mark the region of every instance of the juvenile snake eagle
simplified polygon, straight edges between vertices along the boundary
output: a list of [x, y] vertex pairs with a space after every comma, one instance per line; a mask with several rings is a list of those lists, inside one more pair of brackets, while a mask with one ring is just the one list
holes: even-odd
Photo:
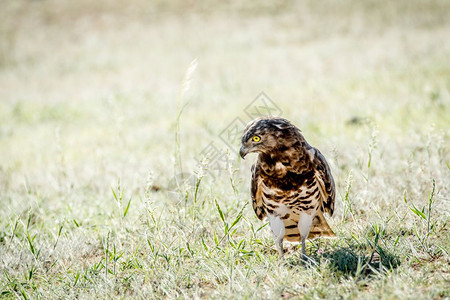
[[251, 195], [253, 208], [258, 218], [262, 220], [267, 217], [272, 231], [277, 249], [282, 257], [284, 252], [283, 245], [283, 240], [302, 243], [302, 255], [306, 258], [305, 245], [306, 239], [322, 236], [335, 236], [324, 217], [324, 211], [331, 216], [334, 210], [335, 190], [335, 184], [329, 167], [324, 157], [319, 150], [309, 145], [298, 128], [284, 118], [259, 118], [250, 122], [244, 130], [241, 142], [240, 155], [243, 159], [248, 153], [254, 152], [258, 153], [257, 161], [252, 167]]

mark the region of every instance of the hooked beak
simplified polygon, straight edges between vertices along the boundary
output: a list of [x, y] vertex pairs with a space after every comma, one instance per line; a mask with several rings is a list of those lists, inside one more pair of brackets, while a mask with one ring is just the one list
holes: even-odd
[[242, 159], [245, 159], [245, 157], [248, 153], [248, 150], [243, 147], [245, 146], [241, 146], [240, 151], [241, 152], [239, 152]]

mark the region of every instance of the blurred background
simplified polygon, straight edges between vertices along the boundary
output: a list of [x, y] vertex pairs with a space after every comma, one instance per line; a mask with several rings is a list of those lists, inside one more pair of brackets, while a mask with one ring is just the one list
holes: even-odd
[[[144, 174], [153, 168], [163, 182], [173, 175], [177, 108], [187, 103], [180, 119], [180, 137], [183, 162], [191, 172], [196, 164], [195, 158], [212, 140], [220, 144], [219, 134], [237, 117], [242, 116], [244, 109], [263, 91], [283, 111], [283, 116], [299, 126], [313, 145], [321, 146], [328, 155], [334, 148], [341, 155], [347, 155], [345, 148], [357, 147], [366, 148], [371, 129], [365, 130], [369, 121], [389, 143], [408, 143], [431, 126], [448, 129], [450, 28], [448, 1], [398, 1], [381, 3], [377, 1], [220, 1], [74, 1], [2, 1], [0, 27], [0, 102], [2, 171], [8, 182], [25, 174], [29, 180], [54, 181], [61, 176], [53, 172], [66, 163], [64, 172], [85, 183], [112, 178]], [[197, 66], [190, 74], [188, 89], [182, 88], [186, 72], [195, 58]]]
[[[450, 80], [449, 3], [445, 1], [400, 1], [381, 3], [374, 1], [277, 1], [224, 1], [217, 3], [210, 1], [65, 1], [47, 0], [43, 1], [2, 1], [0, 28], [1, 39], [0, 56], [0, 140], [2, 189], [22, 193], [24, 188], [41, 187], [47, 193], [85, 189], [102, 193], [114, 182], [121, 180], [134, 191], [143, 190], [149, 179], [154, 190], [167, 188], [180, 173], [195, 174], [203, 155], [214, 146], [239, 170], [236, 181], [248, 186], [250, 162], [241, 163], [235, 152], [237, 144], [224, 143], [223, 133], [238, 119], [237, 132], [251, 119], [244, 109], [254, 104], [262, 91], [278, 113], [300, 127], [311, 144], [322, 150], [332, 166], [339, 186], [343, 188], [349, 172], [356, 168], [362, 183], [366, 178], [365, 165], [370, 163], [373, 150], [378, 149], [373, 172], [383, 173], [381, 186], [398, 179], [389, 177], [413, 168], [407, 160], [433, 143], [447, 159], [449, 120], [448, 113]], [[428, 172], [416, 171], [429, 177], [440, 170], [430, 166]], [[419, 187], [401, 182], [399, 189]]]
[[[390, 251], [398, 254], [405, 268], [390, 287], [395, 295], [416, 297], [417, 285], [437, 284], [436, 295], [445, 295], [445, 280], [419, 276], [436, 276], [426, 268], [414, 274], [408, 260], [420, 261], [430, 253], [438, 268], [448, 268], [448, 262], [437, 259], [448, 242], [449, 187], [450, 81], [450, 0], [344, 1], [280, 1], [138, 0], [128, 1], [0, 0], [0, 207], [0, 245], [2, 249], [0, 282], [9, 282], [7, 294], [19, 293], [15, 279], [29, 273], [28, 284], [36, 284], [51, 292], [57, 284], [61, 298], [69, 291], [60, 282], [76, 286], [80, 272], [91, 272], [82, 281], [101, 295], [104, 287], [102, 265], [109, 241], [114, 242], [114, 251], [123, 249], [119, 276], [124, 276], [123, 286], [106, 277], [105, 282], [127, 294], [129, 284], [136, 295], [179, 296], [172, 288], [189, 275], [188, 289], [193, 286], [202, 293], [210, 287], [231, 295], [240, 287], [228, 288], [228, 275], [217, 275], [218, 281], [204, 279], [210, 270], [222, 274], [234, 260], [213, 261], [200, 241], [213, 249], [213, 237], [223, 229], [215, 203], [219, 203], [227, 216], [245, 215], [236, 235], [247, 242], [246, 251], [235, 255], [248, 257], [257, 275], [238, 279], [251, 296], [256, 276], [291, 279], [301, 285], [296, 293], [303, 293], [311, 281], [296, 271], [267, 271], [259, 260], [272, 245], [269, 229], [260, 231], [257, 243], [251, 230], [260, 226], [249, 204], [250, 167], [255, 155], [242, 161], [236, 153], [242, 128], [253, 116], [247, 112], [269, 104], [273, 111], [297, 125], [310, 143], [320, 149], [329, 163], [337, 185], [336, 216], [329, 222], [340, 238], [333, 243], [341, 245], [359, 236], [371, 240], [373, 227], [384, 226]], [[427, 205], [434, 181], [436, 190], [433, 214], [439, 225], [429, 249], [412, 232], [431, 233], [411, 211], [412, 203], [420, 208]], [[181, 264], [168, 274], [164, 259], [149, 261], [152, 244], [167, 257], [178, 257]], [[329, 288], [335, 273], [329, 281], [318, 277], [310, 292], [320, 286], [333, 298], [341, 287]], [[206, 267], [190, 256], [181, 256], [188, 230], [190, 246]], [[387, 282], [384, 277], [359, 290], [363, 293], [388, 290], [376, 285]], [[270, 280], [261, 284], [261, 295], [270, 296]], [[42, 250], [40, 258], [27, 248], [34, 242]], [[141, 283], [156, 276], [160, 278], [143, 289]], [[22, 286], [33, 295], [45, 295], [27, 285]], [[32, 279], [29, 266], [44, 276]], [[247, 262], [234, 266], [246, 274]], [[185, 187], [178, 186], [187, 177], [193, 179]], [[174, 239], [171, 246], [163, 247], [169, 237]], [[199, 195], [190, 184], [200, 184]]]

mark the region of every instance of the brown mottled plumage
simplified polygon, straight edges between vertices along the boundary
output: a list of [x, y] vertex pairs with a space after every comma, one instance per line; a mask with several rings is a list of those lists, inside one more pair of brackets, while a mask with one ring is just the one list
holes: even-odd
[[279, 118], [258, 118], [249, 123], [243, 133], [240, 154], [243, 159], [248, 153], [254, 152], [258, 153], [257, 161], [252, 167], [251, 197], [254, 211], [259, 219], [268, 218], [280, 255], [283, 255], [283, 240], [295, 242], [302, 242], [302, 252], [305, 256], [305, 238], [313, 238], [321, 236], [335, 236], [323, 215], [325, 211], [332, 216], [334, 210], [335, 188], [334, 181], [329, 166], [320, 151], [308, 144], [298, 128], [285, 119]]

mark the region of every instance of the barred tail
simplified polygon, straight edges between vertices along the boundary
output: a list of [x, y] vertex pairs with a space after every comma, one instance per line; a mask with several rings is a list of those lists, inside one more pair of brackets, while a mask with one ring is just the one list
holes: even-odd
[[[328, 224], [321, 210], [318, 210], [313, 222], [310, 232], [307, 239], [313, 239], [319, 237], [334, 237], [336, 236]], [[300, 234], [298, 228], [298, 220], [293, 219], [289, 218], [284, 220], [283, 220], [285, 227], [285, 233], [284, 240], [292, 242], [300, 242]]]
[[336, 236], [328, 224], [321, 210], [318, 210], [316, 216], [313, 220], [313, 223], [310, 232], [308, 236], [308, 239], [312, 239], [318, 237], [334, 237]]

